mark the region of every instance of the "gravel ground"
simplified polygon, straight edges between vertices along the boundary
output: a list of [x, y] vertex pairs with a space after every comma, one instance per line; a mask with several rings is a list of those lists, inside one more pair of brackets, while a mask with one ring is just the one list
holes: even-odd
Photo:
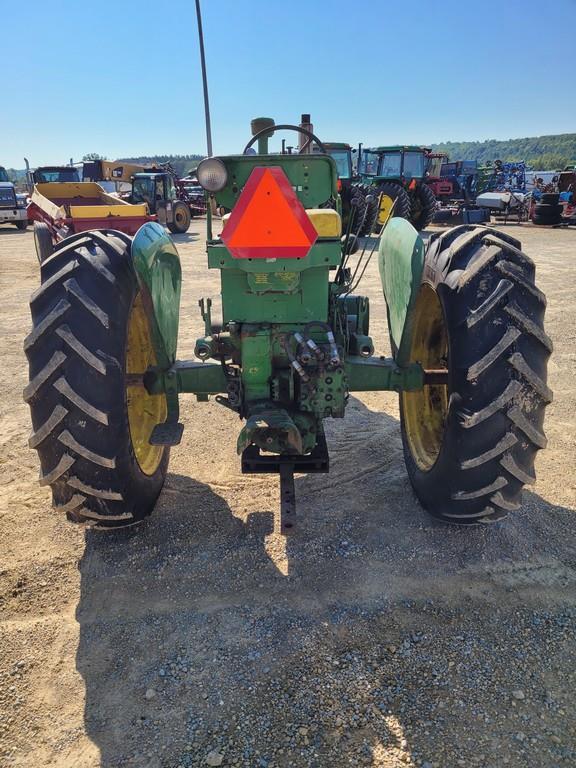
[[[20, 394], [28, 376], [21, 343], [30, 326], [27, 301], [39, 278], [31, 234], [0, 226], [0, 334], [5, 378], [0, 441], [0, 597], [2, 612], [0, 651], [0, 766], [180, 768], [221, 765], [260, 768], [373, 766], [557, 768], [576, 765], [575, 665], [576, 573], [574, 468], [576, 425], [573, 376], [576, 351], [574, 232], [506, 226], [537, 262], [539, 284], [549, 297], [547, 330], [556, 345], [549, 372], [556, 399], [547, 412], [548, 449], [538, 456], [538, 482], [525, 496], [523, 509], [489, 528], [459, 529], [435, 524], [422, 512], [409, 487], [402, 458], [396, 397], [382, 392], [351, 398], [346, 419], [326, 423], [332, 473], [300, 477], [295, 481], [302, 522], [288, 540], [274, 533], [279, 491], [274, 477], [241, 475], [234, 445], [240, 422], [221, 406], [183, 400], [184, 440], [173, 452], [168, 480], [152, 519], [137, 529], [104, 535], [67, 524], [51, 511], [48, 492], [37, 485], [37, 456], [26, 447], [30, 419]], [[218, 292], [218, 273], [205, 269], [202, 222], [194, 221], [189, 234], [177, 238], [184, 268], [180, 357], [189, 357], [201, 328], [196, 299]], [[362, 285], [372, 302], [373, 332], [378, 352], [387, 352], [384, 309], [375, 265], [371, 265]]]

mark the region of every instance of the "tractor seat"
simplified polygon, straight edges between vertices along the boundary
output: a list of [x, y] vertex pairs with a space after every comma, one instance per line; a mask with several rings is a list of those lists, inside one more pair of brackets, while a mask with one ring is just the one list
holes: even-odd
[[[316, 208], [306, 209], [307, 214], [318, 234], [319, 238], [339, 238], [342, 233], [341, 217], [337, 211], [333, 209]], [[224, 227], [232, 214], [226, 213], [221, 219]]]

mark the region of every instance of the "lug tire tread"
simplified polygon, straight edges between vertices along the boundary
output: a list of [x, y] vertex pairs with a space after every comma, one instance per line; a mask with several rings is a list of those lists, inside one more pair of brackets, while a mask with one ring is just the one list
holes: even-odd
[[417, 192], [420, 204], [420, 213], [412, 222], [415, 228], [419, 231], [425, 230], [431, 223], [437, 208], [437, 200], [432, 190], [427, 184], [422, 182], [419, 186]]
[[408, 472], [416, 493], [425, 508], [435, 516], [449, 522], [468, 523], [493, 522], [519, 507], [522, 487], [535, 481], [534, 461], [537, 451], [546, 445], [543, 425], [545, 408], [553, 397], [546, 381], [547, 363], [553, 343], [544, 331], [543, 324], [546, 303], [544, 294], [534, 285], [534, 264], [521, 250], [518, 241], [486, 228], [464, 225], [433, 239], [426, 254], [425, 280], [434, 288], [442, 304], [449, 338], [450, 395], [444, 440], [437, 461], [429, 471], [419, 470], [411, 454], [402, 419], [404, 449]]
[[23, 393], [31, 411], [33, 429], [28, 444], [38, 452], [41, 467], [40, 483], [51, 487], [54, 507], [73, 521], [105, 528], [134, 524], [150, 514], [164, 481], [169, 455], [167, 448], [155, 475], [142, 474], [133, 453], [126, 413], [124, 367], [127, 322], [131, 305], [137, 292], [137, 282], [130, 256], [131, 238], [108, 229], [68, 237], [41, 267], [42, 284], [31, 297], [32, 330], [25, 339], [25, 352], [29, 362], [30, 380]]

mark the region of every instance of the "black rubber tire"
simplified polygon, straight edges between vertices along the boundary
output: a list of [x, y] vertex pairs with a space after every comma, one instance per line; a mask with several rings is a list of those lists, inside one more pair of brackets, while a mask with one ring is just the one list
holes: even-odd
[[[354, 184], [352, 188], [353, 194], [357, 194], [361, 202], [361, 209], [357, 215], [357, 224], [355, 224], [355, 232], [359, 237], [369, 236], [371, 232], [372, 224], [376, 214], [377, 201], [374, 195], [374, 188], [365, 184]], [[366, 200], [369, 195], [371, 200]]]
[[559, 204], [554, 205], [550, 204], [539, 204], [535, 206], [532, 218], [533, 223], [540, 225], [552, 225], [560, 223], [563, 210], [563, 206]]
[[18, 230], [23, 231], [27, 230], [28, 224], [28, 220], [23, 220], [25, 221], [20, 221], [16, 222], [16, 226]]
[[555, 216], [559, 213], [562, 213], [563, 206], [559, 203], [538, 203], [535, 207], [536, 212], [544, 215], [548, 214], [551, 216]]
[[535, 214], [544, 217], [548, 217], [555, 218], [561, 215], [563, 211], [563, 206], [560, 204], [537, 204], [535, 207]]
[[[366, 207], [367, 206], [362, 189], [359, 186], [353, 185], [342, 187], [340, 193], [342, 230], [342, 237], [345, 237], [348, 230], [349, 221], [353, 211], [354, 218], [352, 222], [352, 227], [350, 233], [355, 239], [360, 236], [360, 231], [364, 227]], [[337, 202], [333, 197], [318, 206], [319, 208], [337, 210]], [[351, 205], [354, 200], [354, 206]]]
[[436, 198], [432, 190], [427, 184], [421, 183], [416, 192], [419, 204], [419, 212], [416, 217], [412, 217], [411, 221], [416, 230], [419, 231], [426, 229], [432, 221], [437, 207], [437, 203]]
[[376, 208], [371, 231], [376, 233], [380, 232], [382, 228], [377, 219], [378, 213], [378, 201], [381, 194], [387, 195], [396, 201], [393, 213], [393, 217], [411, 220], [412, 204], [408, 192], [399, 184], [392, 182], [384, 182], [372, 188], [372, 194], [374, 194], [376, 199]]
[[44, 222], [34, 222], [34, 239], [37, 256], [40, 265], [54, 253], [54, 247], [49, 227]]
[[551, 193], [549, 192], [541, 194], [540, 203], [541, 204], [557, 205], [559, 201], [559, 193]]
[[532, 222], [536, 225], [548, 226], [552, 226], [561, 223], [561, 217], [537, 216], [539, 215], [534, 214], [532, 218]]
[[434, 223], [447, 223], [452, 222], [455, 218], [454, 213], [450, 210], [440, 208], [434, 213], [433, 220]]
[[553, 346], [542, 328], [547, 299], [534, 283], [535, 270], [533, 262], [521, 251], [519, 242], [501, 232], [482, 227], [459, 226], [435, 238], [427, 250], [420, 296], [431, 288], [439, 300], [448, 339], [448, 406], [438, 454], [433, 464], [426, 470], [417, 465], [406, 434], [404, 394], [400, 396], [402, 437], [408, 474], [418, 499], [432, 515], [446, 522], [464, 524], [484, 523], [499, 520], [509, 511], [519, 508], [522, 486], [535, 482], [534, 461], [536, 452], [547, 444], [543, 430], [544, 410], [553, 397], [547, 385], [547, 361]]
[[191, 214], [189, 206], [185, 203], [181, 201], [178, 201], [173, 204], [173, 221], [167, 224], [168, 229], [174, 234], [182, 234], [188, 231], [191, 221]]
[[[352, 186], [350, 192], [350, 199], [355, 201], [356, 205], [354, 207], [354, 218], [352, 225], [351, 233], [360, 236], [361, 232], [361, 229], [365, 228], [366, 214], [367, 204], [363, 190], [357, 186]], [[343, 231], [345, 234], [347, 223], [347, 221], [345, 226], [343, 226]]]
[[360, 236], [370, 236], [372, 232], [377, 215], [378, 209], [378, 199], [375, 187], [365, 184], [359, 186], [364, 196], [366, 207], [365, 213], [359, 233]]
[[87, 522], [101, 528], [111, 528], [134, 524], [150, 514], [164, 482], [170, 451], [165, 447], [157, 470], [151, 476], [143, 473], [134, 455], [127, 415], [125, 374], [126, 342], [129, 313], [138, 292], [137, 280], [130, 258], [131, 239], [123, 233], [106, 230], [81, 233], [66, 239], [41, 267], [41, 285], [31, 296], [32, 331], [25, 339], [24, 347], [29, 363], [29, 383], [24, 392], [24, 399], [30, 406], [33, 429], [28, 445], [38, 451], [41, 467], [40, 483], [51, 487], [54, 506], [74, 522]]

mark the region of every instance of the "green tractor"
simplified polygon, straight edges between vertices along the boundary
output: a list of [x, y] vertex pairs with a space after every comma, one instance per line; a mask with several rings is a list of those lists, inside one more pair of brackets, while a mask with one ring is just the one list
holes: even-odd
[[[281, 530], [288, 533], [296, 519], [294, 473], [327, 472], [329, 461], [323, 420], [344, 417], [350, 396], [363, 391], [396, 391], [400, 398], [400, 424], [408, 476], [423, 507], [447, 523], [489, 523], [518, 508], [522, 486], [534, 482], [534, 457], [545, 444], [543, 412], [552, 397], [545, 380], [551, 344], [543, 329], [545, 298], [534, 282], [534, 266], [513, 237], [483, 227], [461, 226], [432, 238], [427, 246], [409, 222], [398, 216], [385, 221], [376, 253], [387, 308], [392, 357], [376, 356], [369, 330], [369, 301], [355, 291], [370, 254], [352, 254], [350, 228], [343, 236], [339, 211], [322, 205], [337, 197], [337, 163], [314, 134], [319, 154], [270, 154], [267, 142], [277, 127], [272, 120], [259, 119], [243, 154], [205, 159], [198, 167], [198, 181], [213, 200], [231, 211], [220, 234], [214, 230], [209, 205], [207, 221], [207, 268], [221, 271], [222, 318], [214, 318], [210, 299], [200, 301], [205, 332], [195, 343], [196, 361], [177, 359], [181, 266], [174, 243], [158, 223], [146, 223], [133, 238], [112, 230], [83, 232], [66, 239], [41, 266], [41, 284], [31, 297], [32, 329], [24, 342], [31, 375], [23, 397], [30, 407], [33, 429], [28, 444], [40, 454], [40, 484], [51, 487], [54, 506], [71, 520], [108, 529], [137, 523], [151, 513], [166, 477], [171, 447], [180, 443], [179, 394], [194, 393], [200, 402], [212, 397], [244, 421], [236, 442], [244, 473], [279, 473], [281, 493]], [[257, 142], [258, 153], [248, 153]]]
[[417, 231], [423, 230], [431, 223], [436, 207], [436, 199], [433, 192], [425, 182], [428, 172], [430, 148], [416, 146], [391, 146], [363, 150], [359, 159], [359, 174], [364, 192], [374, 194], [373, 208], [368, 216], [374, 223], [374, 231], [379, 231], [393, 210], [393, 217], [401, 217], [411, 222]]
[[[366, 200], [366, 195], [362, 187], [357, 184], [358, 177], [354, 174], [352, 156], [357, 150], [353, 149], [349, 144], [340, 142], [324, 142], [325, 151], [335, 160], [338, 177], [338, 190], [341, 202], [342, 224], [343, 230], [347, 229], [349, 218], [353, 215], [353, 220], [351, 224], [352, 232], [358, 236], [369, 235], [371, 227], [368, 216], [368, 206]], [[319, 151], [316, 146], [314, 151]]]

